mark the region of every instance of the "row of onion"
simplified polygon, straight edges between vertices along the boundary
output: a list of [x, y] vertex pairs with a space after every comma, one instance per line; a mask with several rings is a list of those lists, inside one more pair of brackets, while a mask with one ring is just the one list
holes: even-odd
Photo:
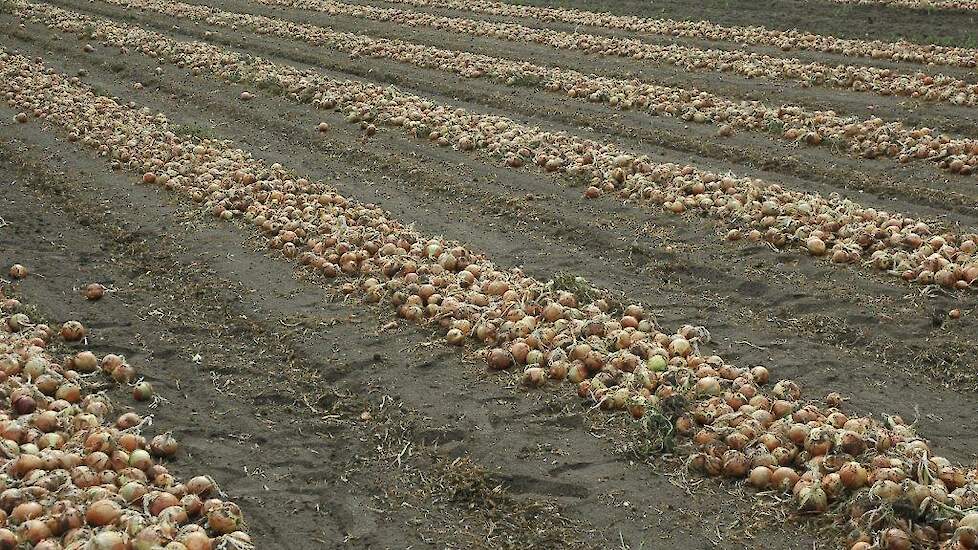
[[[927, 128], [908, 127], [898, 122], [886, 122], [877, 117], [866, 119], [841, 116], [833, 111], [814, 111], [791, 105], [771, 106], [758, 101], [736, 101], [698, 90], [662, 86], [640, 81], [588, 75], [577, 71], [416, 44], [399, 40], [380, 39], [358, 34], [339, 32], [313, 25], [292, 23], [272, 18], [231, 12], [205, 6], [159, 0], [106, 0], [121, 5], [140, 8], [235, 29], [248, 28], [259, 34], [274, 35], [349, 52], [352, 57], [387, 58], [422, 67], [452, 72], [468, 78], [490, 77], [509, 84], [528, 83], [542, 89], [587, 101], [605, 103], [619, 109], [641, 109], [653, 115], [675, 116], [691, 122], [716, 124], [722, 134], [735, 128], [768, 133], [775, 130], [779, 136], [796, 143], [811, 145], [827, 144], [846, 145], [851, 153], [868, 158], [891, 157], [903, 163], [918, 159], [930, 160], [942, 169], [968, 176], [978, 169], [978, 140], [951, 137]], [[58, 27], [61, 23], [61, 10], [41, 4], [27, 4], [23, 13], [36, 14], [48, 25]]]
[[[512, 4], [496, 0], [388, 0], [393, 3], [467, 11], [476, 13], [553, 22], [558, 22], [666, 36], [673, 36], [712, 41], [734, 42], [739, 44], [777, 47], [783, 51], [800, 50], [897, 61], [972, 68], [978, 65], [978, 50], [971, 48], [912, 43], [904, 40], [893, 42], [874, 40], [841, 38], [797, 30], [779, 30], [756, 26], [726, 26], [703, 20], [682, 20], [650, 18], [566, 8]], [[971, 0], [834, 0], [843, 3], [882, 3], [902, 6], [953, 9], [978, 9], [978, 2]]]
[[978, 1], [970, 0], [832, 0], [838, 3], [848, 4], [869, 5], [880, 5], [923, 10], [965, 10], [978, 11]]
[[742, 480], [759, 489], [793, 494], [800, 512], [823, 513], [831, 506], [848, 509], [852, 549], [882, 548], [901, 550], [916, 547], [976, 548], [978, 517], [969, 510], [978, 505], [977, 474], [932, 453], [927, 443], [897, 416], [882, 421], [842, 413], [840, 395], [830, 394], [825, 407], [803, 401], [801, 387], [787, 379], [766, 390], [770, 375], [765, 367], [741, 368], [700, 350], [711, 338], [707, 329], [687, 325], [672, 333], [663, 331], [643, 306], [619, 304], [581, 279], [540, 282], [515, 269], [500, 270], [486, 258], [453, 241], [427, 236], [397, 221], [379, 207], [346, 198], [323, 183], [299, 177], [277, 163], [269, 165], [226, 142], [173, 134], [165, 116], [96, 94], [75, 79], [61, 75], [26, 57], [4, 52], [0, 54], [0, 77], [8, 102], [67, 132], [70, 138], [110, 159], [112, 167], [143, 175], [140, 181], [186, 195], [221, 220], [236, 220], [264, 232], [269, 247], [328, 278], [348, 275], [355, 280], [341, 284], [342, 291], [393, 307], [401, 318], [441, 329], [450, 345], [470, 344], [492, 370], [523, 369], [523, 383], [532, 387], [566, 379], [576, 384], [578, 394], [606, 410], [626, 410], [636, 418], [661, 418], [680, 436], [694, 471]]
[[209, 73], [237, 81], [274, 82], [286, 96], [324, 108], [342, 108], [348, 121], [373, 127], [375, 123], [404, 128], [411, 135], [464, 151], [481, 150], [514, 168], [533, 163], [546, 171], [587, 178], [593, 183], [584, 195], [593, 197], [612, 191], [632, 202], [655, 205], [678, 215], [691, 210], [719, 220], [728, 227], [727, 239], [765, 241], [777, 247], [795, 246], [839, 264], [862, 264], [920, 284], [939, 284], [949, 288], [966, 289], [978, 280], [978, 235], [936, 231], [931, 224], [903, 215], [867, 208], [832, 193], [829, 197], [792, 191], [757, 179], [725, 175], [676, 164], [658, 164], [619, 148], [559, 132], [548, 132], [523, 125], [503, 116], [474, 114], [459, 108], [450, 108], [400, 90], [359, 81], [338, 81], [318, 72], [278, 64], [202, 42], [175, 41], [152, 31], [125, 27], [63, 11], [52, 11], [57, 27], [73, 32], [93, 32], [100, 40], [188, 68], [192, 74]]
[[201, 475], [181, 483], [161, 461], [177, 454], [178, 444], [168, 432], [149, 438], [141, 434], [151, 420], [131, 411], [113, 417], [113, 404], [102, 391], [94, 392], [92, 378], [101, 372], [122, 384], [132, 384], [135, 398], [146, 399], [153, 393], [148, 382], [132, 383], [136, 371], [122, 356], [109, 354], [100, 358], [90, 351], [71, 352], [59, 360], [55, 355], [58, 335], [67, 343], [84, 339], [86, 328], [77, 321], [66, 321], [59, 331], [30, 319], [19, 300], [6, 297], [0, 288], [0, 403], [0, 541], [0, 549], [29, 548], [36, 550], [242, 550], [254, 548], [244, 529], [240, 510], [234, 503], [223, 500], [213, 479]]
[[832, 65], [747, 51], [692, 47], [674, 43], [665, 45], [644, 42], [634, 39], [594, 34], [566, 32], [511, 23], [440, 16], [427, 13], [346, 3], [336, 0], [257, 0], [263, 4], [295, 8], [393, 23], [410, 27], [425, 27], [484, 38], [536, 44], [562, 50], [569, 50], [604, 56], [622, 57], [645, 62], [673, 65], [688, 71], [732, 72], [746, 77], [797, 81], [804, 86], [821, 86], [873, 93], [884, 96], [897, 96], [969, 106], [978, 105], [978, 84], [943, 74], [907, 73], [887, 68], [859, 65]]

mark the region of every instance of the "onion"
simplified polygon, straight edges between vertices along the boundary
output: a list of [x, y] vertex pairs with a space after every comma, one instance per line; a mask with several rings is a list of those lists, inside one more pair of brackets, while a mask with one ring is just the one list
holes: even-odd
[[227, 534], [238, 530], [242, 520], [241, 519], [240, 510], [234, 505], [230, 503], [224, 503], [223, 505], [207, 512], [207, 528], [219, 534]]
[[18, 280], [26, 278], [28, 274], [27, 268], [20, 264], [13, 264], [9, 270], [9, 274], [12, 279]]
[[148, 382], [144, 381], [135, 385], [132, 392], [133, 398], [138, 401], [146, 401], [152, 398], [154, 394], [154, 387]]
[[128, 412], [119, 416], [116, 422], [117, 429], [124, 430], [135, 427], [141, 424], [142, 419], [136, 412]]
[[719, 382], [716, 378], [707, 376], [696, 381], [695, 388], [696, 394], [700, 396], [719, 396], [722, 390]]
[[750, 463], [746, 456], [741, 451], [731, 450], [725, 453], [723, 459], [723, 476], [728, 477], [741, 478], [747, 475]]
[[119, 532], [111, 531], [101, 531], [93, 537], [86, 548], [86, 550], [128, 550], [128, 542], [125, 536]]
[[841, 481], [841, 477], [839, 473], [833, 472], [823, 476], [820, 482], [821, 487], [824, 491], [830, 501], [837, 499], [844, 493], [845, 486]]
[[115, 367], [111, 372], [111, 377], [117, 382], [121, 384], [130, 383], [135, 376], [135, 369], [131, 366], [125, 363]]
[[47, 433], [58, 429], [59, 425], [59, 419], [58, 414], [54, 411], [48, 410], [34, 415], [32, 420], [35, 426], [41, 431]]
[[121, 515], [122, 511], [120, 506], [115, 501], [107, 499], [102, 499], [91, 504], [86, 512], [85, 518], [88, 524], [96, 526], [106, 526], [115, 524]]
[[828, 498], [820, 483], [813, 483], [802, 488], [796, 497], [799, 510], [802, 512], [815, 513], [821, 513], [826, 511], [828, 506]]
[[490, 351], [487, 355], [487, 363], [490, 370], [504, 370], [509, 368], [513, 365], [514, 361], [512, 354], [503, 349], [495, 348]]
[[959, 519], [957, 523], [958, 527], [968, 527], [973, 529], [978, 530], [978, 513], [972, 512], [965, 515]]
[[249, 545], [253, 543], [250, 535], [243, 531], [235, 531], [225, 536], [224, 538], [229, 540], [247, 544]]
[[822, 256], [826, 254], [827, 250], [826, 244], [820, 239], [816, 237], [809, 237], [806, 242], [806, 246], [809, 252], [814, 256]]
[[119, 490], [119, 495], [126, 503], [131, 504], [141, 500], [147, 494], [148, 490], [142, 483], [135, 481], [130, 481], [122, 486]]
[[12, 402], [12, 407], [17, 414], [24, 415], [29, 414], [35, 411], [37, 407], [37, 403], [34, 398], [28, 395], [19, 395]]
[[36, 544], [52, 536], [51, 530], [44, 521], [36, 519], [25, 521], [18, 529], [18, 537], [29, 542]]
[[180, 498], [180, 506], [182, 506], [188, 516], [195, 517], [201, 513], [203, 504], [202, 500], [195, 494], [187, 494]]
[[960, 526], [955, 530], [953, 539], [957, 541], [962, 548], [976, 548], [978, 545], [978, 530], [970, 526]]
[[[100, 299], [104, 296], [105, 291], [105, 287], [98, 283], [89, 283], [85, 288], [83, 292], [86, 299], [92, 301], [96, 301]], [[145, 176], [144, 179], [145, 182]]]
[[891, 480], [879, 480], [874, 483], [870, 490], [871, 494], [885, 502], [894, 502], [903, 496], [903, 492], [899, 484]]
[[692, 351], [692, 347], [689, 341], [684, 338], [678, 337], [669, 342], [669, 351], [674, 356], [680, 356], [684, 357], [689, 355]]
[[550, 365], [548, 375], [553, 379], [558, 381], [562, 380], [568, 376], [569, 370], [568, 363], [562, 360], [560, 361], [555, 361]]
[[106, 354], [101, 361], [101, 366], [104, 372], [111, 373], [116, 367], [125, 363], [125, 358], [121, 356], [114, 354]]
[[[17, 525], [16, 533], [0, 528], [0, 550], [28, 545], [39, 550], [141, 549], [140, 541], [130, 542], [125, 535], [144, 531], [150, 516], [156, 516], [159, 545], [177, 537], [177, 526], [203, 514], [204, 504], [162, 466], [153, 463], [152, 454], [171, 456], [178, 448], [169, 432], [155, 437], [149, 444], [138, 434], [119, 430], [138, 428], [144, 419], [133, 411], [120, 415], [113, 426], [104, 423], [110, 408], [106, 395], [84, 393], [81, 374], [98, 370], [98, 357], [86, 350], [67, 358], [62, 366], [52, 361], [45, 345], [52, 334], [47, 325], [31, 325], [25, 314], [12, 313], [0, 334], [0, 388], [8, 404], [0, 413], [0, 460], [5, 461], [4, 476], [0, 476], [0, 524]], [[211, 503], [206, 521], [215, 531], [232, 533], [221, 542], [239, 547], [250, 539], [237, 531], [241, 524], [241, 512], [233, 503]], [[196, 492], [206, 495], [214, 490], [213, 480], [199, 476], [190, 483]], [[101, 362], [104, 368], [113, 372], [127, 366], [120, 356], [108, 355]], [[209, 550], [212, 542], [205, 534], [190, 538]], [[526, 354], [537, 364], [544, 364], [542, 352], [535, 349]], [[147, 478], [166, 491], [148, 492]], [[65, 324], [66, 338], [71, 339], [72, 321]], [[171, 542], [169, 548], [186, 547], [181, 543]], [[133, 504], [133, 509], [124, 511], [123, 504]]]
[[81, 388], [76, 384], [62, 384], [57, 390], [55, 395], [57, 399], [65, 401], [69, 403], [78, 403], [81, 399]]
[[176, 525], [185, 524], [188, 520], [188, 512], [179, 504], [165, 508], [158, 514], [160, 521]]
[[882, 539], [883, 543], [883, 547], [887, 550], [911, 550], [913, 546], [910, 536], [903, 530], [896, 528], [890, 528], [884, 532]]
[[190, 479], [187, 483], [187, 490], [192, 494], [202, 497], [207, 497], [211, 492], [215, 488], [216, 484], [213, 479], [207, 476], [197, 476]]
[[23, 313], [16, 313], [7, 318], [7, 324], [10, 328], [10, 330], [14, 332], [22, 330], [31, 326], [29, 317]]
[[754, 379], [757, 383], [762, 385], [766, 384], [769, 380], [769, 374], [768, 369], [762, 366], [756, 366], [751, 369], [751, 374]]
[[868, 484], [868, 472], [858, 462], [847, 462], [838, 472], [841, 481], [844, 486], [849, 489], [857, 489], [864, 487]]
[[759, 490], [766, 490], [771, 482], [772, 474], [772, 470], [765, 466], [756, 466], [751, 471], [748, 478], [748, 481], [750, 485]]
[[771, 486], [782, 491], [786, 492], [790, 492], [798, 481], [800, 477], [793, 469], [783, 466], [776, 469], [771, 476]]
[[132, 466], [141, 470], [145, 471], [154, 464], [150, 453], [142, 449], [136, 449], [130, 454], [128, 462]]
[[60, 335], [66, 342], [74, 342], [82, 340], [86, 334], [86, 329], [79, 321], [67, 321], [61, 326]]
[[159, 516], [162, 511], [172, 506], [179, 506], [179, 499], [175, 496], [169, 493], [161, 491], [157, 491], [148, 495], [148, 509], [151, 515], [155, 516]]
[[42, 516], [44, 510], [40, 504], [36, 502], [26, 502], [16, 506], [10, 514], [10, 518], [14, 519], [19, 523]]
[[72, 361], [72, 368], [83, 373], [90, 373], [95, 371], [98, 367], [98, 360], [94, 353], [87, 351], [82, 351], [75, 355]]
[[130, 453], [136, 449], [144, 447], [146, 443], [145, 438], [139, 435], [131, 433], [122, 433], [118, 439], [118, 444], [126, 451]]
[[666, 358], [658, 354], [650, 355], [646, 361], [646, 365], [648, 369], [654, 372], [661, 372], [665, 371], [668, 365]]
[[532, 387], [539, 387], [545, 384], [547, 380], [547, 373], [543, 368], [537, 367], [530, 367], [525, 370], [522, 377], [522, 383], [527, 386]]
[[149, 450], [154, 456], [163, 457], [171, 457], [175, 455], [178, 449], [178, 443], [170, 434], [162, 434], [154, 437], [149, 444]]
[[194, 531], [181, 535], [178, 540], [189, 550], [211, 550], [213, 546], [210, 538], [203, 531]]
[[25, 477], [30, 473], [36, 470], [43, 468], [44, 462], [40, 457], [34, 454], [21, 454], [9, 464], [9, 470], [12, 475], [20, 477]]

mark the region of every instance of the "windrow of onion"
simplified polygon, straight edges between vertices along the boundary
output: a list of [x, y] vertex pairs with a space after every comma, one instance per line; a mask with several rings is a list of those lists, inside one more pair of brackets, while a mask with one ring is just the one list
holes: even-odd
[[165, 116], [96, 95], [77, 79], [65, 77], [24, 56], [0, 52], [0, 78], [8, 103], [67, 131], [69, 138], [110, 159], [112, 167], [143, 175], [140, 180], [188, 196], [219, 219], [243, 221], [265, 233], [269, 247], [327, 277], [350, 276], [355, 281], [342, 284], [342, 291], [393, 307], [401, 317], [442, 331], [449, 345], [470, 344], [491, 370], [522, 369], [522, 382], [530, 387], [565, 380], [575, 383], [579, 394], [604, 410], [618, 410], [667, 425], [679, 434], [692, 470], [745, 481], [760, 489], [793, 493], [800, 512], [823, 513], [832, 505], [844, 507], [851, 516], [853, 549], [865, 550], [873, 540], [890, 549], [909, 549], [913, 541], [926, 547], [973, 548], [977, 516], [967, 511], [978, 504], [976, 474], [930, 452], [929, 445], [898, 417], [887, 417], [883, 424], [869, 417], [848, 416], [837, 408], [843, 400], [833, 393], [826, 408], [803, 400], [800, 386], [787, 379], [766, 390], [770, 374], [765, 367], [741, 368], [699, 350], [711, 338], [707, 329], [687, 325], [672, 333], [663, 331], [641, 305], [621, 305], [580, 279], [539, 282], [516, 269], [500, 270], [485, 257], [449, 240], [427, 236], [397, 221], [379, 207], [345, 198], [323, 183], [295, 176], [277, 163], [269, 165], [226, 142], [173, 134]]
[[635, 39], [534, 28], [519, 24], [439, 16], [426, 13], [345, 3], [335, 0], [256, 0], [263, 4], [324, 12], [331, 15], [344, 15], [392, 23], [412, 27], [426, 27], [479, 37], [543, 45], [557, 49], [579, 51], [589, 54], [627, 58], [654, 63], [674, 65], [688, 71], [715, 71], [735, 73], [750, 78], [782, 79], [800, 82], [804, 86], [821, 86], [869, 92], [884, 96], [897, 96], [969, 106], [978, 105], [978, 84], [942, 74], [905, 73], [891, 69], [856, 65], [829, 65], [738, 50], [704, 49], [676, 44], [662, 45], [643, 42]]
[[[421, 67], [452, 72], [468, 78], [490, 77], [509, 84], [527, 83], [548, 91], [588, 101], [605, 103], [619, 109], [641, 109], [653, 115], [675, 116], [691, 122], [716, 124], [723, 135], [737, 129], [777, 134], [793, 142], [811, 145], [829, 144], [848, 147], [850, 153], [868, 158], [891, 157], [905, 163], [918, 159], [930, 160], [942, 169], [967, 176], [978, 170], [978, 140], [951, 137], [927, 128], [906, 127], [901, 122], [886, 122], [879, 118], [863, 119], [841, 116], [833, 111], [813, 111], [792, 105], [772, 106], [756, 101], [734, 101], [699, 90], [661, 86], [644, 82], [589, 75], [577, 71], [421, 45], [398, 40], [379, 39], [307, 24], [298, 24], [267, 17], [229, 12], [210, 7], [160, 0], [105, 0], [120, 5], [139, 8], [234, 29], [247, 28], [259, 34], [280, 36], [350, 53], [352, 57], [387, 58]], [[59, 26], [62, 15], [58, 9], [41, 4], [27, 4], [21, 13], [36, 14], [48, 26]]]
[[968, 0], [832, 0], [838, 3], [847, 4], [870, 5], [880, 5], [925, 10], [967, 10], [978, 11], [978, 1]]
[[[559, 22], [658, 35], [684, 37], [702, 40], [734, 42], [746, 45], [777, 47], [783, 51], [801, 50], [896, 61], [972, 68], [978, 66], [978, 49], [913, 43], [906, 41], [889, 42], [877, 40], [848, 39], [796, 30], [776, 30], [758, 26], [725, 26], [702, 20], [681, 20], [650, 18], [566, 8], [519, 5], [493, 0], [387, 0], [393, 3], [460, 10], [483, 14], [534, 19], [547, 22]], [[978, 2], [953, 0], [834, 0], [843, 3], [883, 3], [894, 5], [959, 9], [976, 9]]]
[[949, 288], [966, 289], [978, 280], [978, 235], [935, 231], [929, 224], [906, 216], [867, 208], [832, 193], [829, 197], [786, 190], [758, 179], [724, 175], [676, 164], [659, 164], [619, 148], [559, 132], [548, 132], [514, 122], [507, 117], [469, 113], [463, 109], [448, 107], [390, 86], [384, 87], [361, 81], [338, 81], [315, 71], [278, 64], [206, 43], [175, 41], [160, 34], [136, 28], [124, 28], [58, 12], [57, 25], [65, 30], [92, 32], [105, 43], [127, 48], [189, 69], [193, 75], [208, 72], [229, 80], [274, 83], [286, 96], [324, 108], [343, 109], [348, 121], [373, 127], [373, 123], [404, 128], [410, 135], [464, 151], [482, 150], [513, 168], [533, 163], [545, 171], [586, 178], [593, 182], [584, 195], [592, 198], [609, 191], [633, 202], [660, 206], [677, 215], [692, 210], [719, 220], [729, 228], [727, 239], [763, 240], [777, 247], [795, 246], [839, 264], [863, 264], [921, 284], [939, 284]]
[[[181, 483], [160, 460], [172, 457], [177, 452], [178, 442], [166, 432], [148, 439], [141, 433], [150, 423], [150, 419], [129, 411], [113, 418], [113, 404], [103, 392], [92, 393], [90, 379], [100, 371], [121, 383], [130, 383], [135, 371], [122, 356], [110, 354], [100, 358], [88, 350], [70, 354], [61, 359], [55, 357], [56, 331], [47, 325], [32, 322], [18, 300], [6, 297], [0, 288], [0, 432], [0, 549], [29, 548], [36, 550], [244, 550], [254, 548], [245, 532], [240, 509], [232, 502], [223, 500], [213, 479], [201, 475]], [[61, 338], [72, 343], [81, 339], [86, 331], [78, 321], [67, 321], [60, 330]], [[134, 389], [137, 399], [147, 383], [136, 383]]]

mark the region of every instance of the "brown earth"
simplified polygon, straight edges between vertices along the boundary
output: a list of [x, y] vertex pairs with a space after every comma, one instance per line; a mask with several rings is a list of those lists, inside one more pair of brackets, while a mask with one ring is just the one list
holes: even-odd
[[[98, 353], [125, 353], [168, 401], [153, 410], [155, 430], [174, 430], [184, 449], [173, 467], [181, 474], [210, 473], [243, 508], [260, 548], [660, 547], [710, 548], [834, 548], [836, 532], [814, 536], [824, 523], [783, 519], [787, 509], [765, 499], [745, 498], [737, 485], [686, 476], [676, 456], [649, 452], [655, 440], [638, 425], [584, 407], [569, 385], [526, 392], [507, 376], [485, 375], [482, 367], [412, 326], [390, 328], [391, 312], [344, 298], [337, 288], [261, 251], [254, 231], [219, 222], [156, 189], [143, 187], [38, 121], [16, 126], [5, 104], [0, 111], [0, 264], [23, 263], [35, 272], [15, 292], [52, 323], [76, 317], [92, 328], [91, 348]], [[163, 112], [181, 129], [228, 138], [255, 155], [333, 184], [347, 196], [379, 204], [428, 234], [446, 235], [541, 279], [568, 271], [648, 305], [666, 328], [688, 323], [710, 327], [716, 352], [741, 365], [766, 364], [777, 378], [797, 379], [811, 399], [839, 390], [851, 399], [849, 411], [919, 415], [919, 429], [941, 453], [959, 462], [973, 462], [978, 323], [973, 294], [922, 295], [920, 287], [854, 267], [844, 268], [764, 245], [723, 243], [709, 220], [672, 216], [608, 199], [584, 201], [579, 186], [531, 169], [513, 170], [383, 128], [369, 139], [335, 112], [318, 112], [265, 91], [189, 74], [151, 59], [105, 47], [83, 54], [82, 41], [2, 15], [2, 43], [72, 75], [85, 68], [83, 80], [101, 92]], [[974, 228], [975, 181], [938, 174], [932, 167], [847, 158], [824, 148], [793, 149], [770, 137], [742, 134], [720, 141], [713, 130], [607, 109], [538, 91], [452, 77], [379, 60], [359, 60], [297, 43], [134, 14], [98, 3], [58, 0], [59, 5], [152, 27], [176, 38], [201, 37], [286, 63], [317, 68], [332, 75], [392, 82], [435, 99], [628, 146], [660, 159], [755, 175], [799, 189], [841, 193], [871, 205]], [[392, 35], [480, 51], [522, 47], [387, 28]], [[540, 49], [531, 52], [550, 63], [596, 71], [618, 63]], [[86, 302], [76, 290], [95, 279], [115, 290], [100, 302]], [[810, 89], [793, 91], [813, 102], [844, 102], [845, 94]], [[212, 5], [257, 13], [265, 9], [235, 0], [207, 0]], [[278, 12], [274, 14], [320, 23], [319, 14]], [[754, 81], [730, 86], [775, 94]], [[236, 99], [245, 88], [258, 94], [250, 104]], [[960, 321], [945, 320], [952, 306], [965, 311]], [[333, 128], [323, 137], [314, 128], [322, 119]]]

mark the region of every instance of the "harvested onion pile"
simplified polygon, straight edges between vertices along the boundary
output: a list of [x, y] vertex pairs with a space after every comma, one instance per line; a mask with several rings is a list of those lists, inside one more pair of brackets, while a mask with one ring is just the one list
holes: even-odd
[[[971, 68], [978, 65], [978, 50], [971, 48], [917, 44], [905, 41], [889, 42], [876, 40], [847, 39], [796, 30], [775, 30], [757, 26], [723, 26], [707, 21], [656, 19], [564, 8], [521, 5], [492, 0], [388, 0], [393, 3], [454, 9], [485, 14], [554, 21], [668, 36], [677, 36], [704, 40], [734, 42], [740, 44], [774, 46], [784, 51], [799, 50], [841, 54], [849, 56], [938, 65], [945, 65]], [[948, 9], [978, 9], [978, 2], [970, 0], [833, 0], [842, 3], [879, 4]]]
[[332, 15], [345, 15], [415, 27], [429, 27], [450, 32], [488, 38], [539, 44], [554, 48], [675, 65], [687, 71], [713, 71], [732, 72], [750, 78], [787, 79], [799, 82], [806, 86], [822, 86], [870, 92], [885, 96], [891, 95], [970, 106], [978, 105], [978, 84], [942, 74], [927, 75], [923, 73], [907, 74], [879, 67], [848, 65], [829, 65], [738, 50], [704, 49], [675, 44], [663, 45], [648, 43], [633, 39], [541, 29], [518, 24], [437, 16], [427, 13], [344, 3], [337, 0], [256, 0], [264, 4], [319, 11]]
[[87, 350], [58, 361], [49, 347], [55, 340], [55, 331], [44, 324], [34, 324], [14, 300], [6, 300], [3, 310], [9, 314], [0, 318], [0, 392], [5, 406], [0, 411], [0, 469], [0, 548], [31, 548], [38, 550], [147, 550], [164, 547], [169, 550], [253, 549], [237, 505], [222, 500], [213, 480], [202, 475], [180, 483], [157, 458], [168, 458], [176, 452], [176, 441], [167, 433], [148, 439], [140, 433], [147, 421], [132, 411], [111, 419], [112, 404], [104, 394], [85, 391], [89, 375], [101, 369], [118, 381], [129, 382], [133, 371], [123, 358], [109, 354], [100, 360]]
[[[675, 116], [687, 121], [769, 133], [775, 130], [780, 137], [796, 143], [811, 145], [829, 144], [846, 145], [851, 153], [868, 158], [889, 157], [905, 162], [921, 159], [931, 160], [944, 170], [968, 176], [978, 169], [978, 140], [949, 137], [928, 128], [907, 127], [898, 122], [886, 122], [879, 118], [863, 119], [841, 116], [833, 111], [812, 111], [796, 106], [769, 106], [757, 101], [734, 101], [698, 90], [660, 86], [635, 80], [609, 78], [556, 67], [548, 67], [465, 52], [441, 49], [398, 40], [378, 39], [358, 34], [338, 32], [319, 26], [292, 23], [272, 18], [224, 11], [204, 6], [158, 0], [105, 0], [121, 5], [140, 8], [234, 29], [249, 28], [259, 34], [270, 34], [348, 52], [354, 57], [388, 58], [422, 67], [453, 72], [468, 78], [489, 76], [508, 83], [529, 82], [542, 89], [587, 101], [606, 103], [618, 109], [643, 109], [653, 115]], [[25, 4], [21, 12], [26, 15], [32, 14], [49, 26], [66, 28], [65, 16], [77, 20], [83, 16], [41, 4]], [[110, 32], [101, 26], [112, 24], [93, 19], [83, 28], [101, 28], [96, 37]], [[110, 33], [115, 36], [125, 36], [122, 26]]]
[[[871, 209], [833, 194], [828, 197], [786, 190], [761, 180], [724, 175], [675, 164], [657, 164], [619, 148], [559, 132], [544, 132], [500, 116], [473, 114], [459, 108], [450, 108], [399, 90], [358, 81], [339, 81], [313, 71], [280, 65], [201, 42], [177, 42], [150, 31], [123, 28], [106, 23], [94, 25], [95, 33], [108, 44], [125, 47], [189, 68], [192, 74], [207, 72], [226, 78], [256, 82], [275, 82], [291, 98], [325, 108], [343, 108], [348, 122], [364, 124], [376, 122], [404, 128], [409, 134], [464, 151], [478, 149], [489, 153], [513, 168], [532, 163], [547, 171], [592, 179], [588, 197], [616, 191], [630, 201], [658, 206], [677, 214], [695, 210], [723, 222], [729, 228], [728, 239], [763, 240], [777, 247], [795, 246], [839, 264], [863, 264], [921, 284], [939, 284], [949, 288], [966, 289], [978, 281], [978, 235], [934, 231], [929, 224], [903, 215]], [[73, 17], [71, 12], [49, 11], [59, 28], [69, 30], [92, 29], [93, 18]], [[12, 104], [43, 112], [39, 99], [20, 95]], [[206, 193], [196, 192], [198, 200], [205, 200]]]
[[[0, 75], [9, 88], [8, 100], [69, 131], [81, 143], [110, 158], [114, 167], [142, 174], [141, 181], [190, 196], [219, 219], [247, 221], [268, 235], [268, 246], [329, 278], [344, 274], [358, 278], [342, 289], [395, 307], [401, 318], [442, 328], [449, 344], [474, 343], [491, 370], [521, 368], [524, 385], [537, 386], [566, 379], [577, 384], [577, 393], [606, 410], [626, 410], [636, 418], [662, 418], [691, 445], [690, 467], [707, 474], [747, 480], [757, 488], [792, 493], [801, 512], [822, 513], [831, 505], [847, 505], [853, 529], [853, 548], [865, 549], [872, 540], [889, 549], [944, 545], [948, 548], [974, 548], [976, 518], [969, 509], [978, 504], [977, 472], [960, 468], [931, 453], [927, 443], [899, 418], [889, 416], [884, 423], [803, 402], [801, 388], [787, 379], [766, 390], [769, 374], [762, 366], [746, 370], [727, 363], [719, 356], [700, 354], [699, 345], [710, 340], [707, 330], [687, 325], [674, 333], [663, 332], [640, 305], [617, 306], [602, 292], [577, 279], [541, 283], [517, 270], [500, 271], [488, 260], [451, 241], [427, 237], [389, 217], [381, 208], [344, 198], [326, 185], [294, 176], [277, 163], [270, 166], [225, 142], [174, 135], [163, 115], [121, 105], [22, 56], [0, 53]], [[163, 508], [159, 515], [183, 517], [172, 506]], [[842, 401], [833, 395], [830, 408]]]

